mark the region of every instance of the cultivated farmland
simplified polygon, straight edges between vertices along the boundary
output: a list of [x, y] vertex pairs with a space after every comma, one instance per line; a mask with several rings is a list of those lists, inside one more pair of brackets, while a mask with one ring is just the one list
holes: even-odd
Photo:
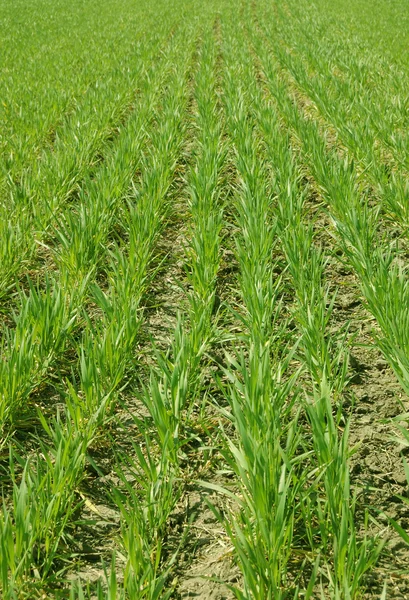
[[409, 384], [409, 61], [409, 16], [406, 0], [315, 0], [164, 1], [132, 0], [0, 0], [0, 478], [3, 501], [0, 511], [0, 595], [3, 600], [162, 600], [409, 599]]

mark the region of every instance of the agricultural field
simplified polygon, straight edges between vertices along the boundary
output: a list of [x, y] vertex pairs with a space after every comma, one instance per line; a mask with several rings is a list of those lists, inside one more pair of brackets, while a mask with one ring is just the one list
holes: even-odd
[[409, 64], [409, 14], [406, 0], [235, 0], [157, 0], [0, 0], [0, 486], [0, 597], [4, 600], [197, 600], [380, 600], [409, 598]]

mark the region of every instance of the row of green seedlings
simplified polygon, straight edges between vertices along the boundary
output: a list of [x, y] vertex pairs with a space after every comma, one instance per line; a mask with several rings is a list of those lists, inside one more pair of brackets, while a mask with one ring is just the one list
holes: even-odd
[[407, 373], [409, 364], [405, 354], [408, 343], [405, 311], [403, 302], [408, 292], [404, 266], [399, 258], [399, 253], [390, 241], [382, 239], [378, 229], [379, 206], [371, 206], [367, 198], [361, 198], [353, 165], [346, 161], [340, 161], [335, 152], [327, 152], [326, 146], [315, 123], [303, 118], [288, 96], [286, 88], [278, 81], [274, 65], [269, 59], [268, 50], [263, 49], [260, 41], [258, 49], [271, 93], [277, 100], [286, 119], [296, 132], [303, 145], [308, 164], [320, 186], [324, 189], [325, 195], [332, 212], [335, 226], [350, 261], [359, 276], [365, 298], [369, 309], [377, 320], [382, 332], [382, 337], [378, 341], [406, 391], [408, 387]]
[[79, 314], [86, 299], [107, 251], [107, 239], [115, 227], [120, 230], [117, 221], [122, 214], [121, 203], [129, 191], [136, 171], [140, 165], [143, 145], [147, 138], [147, 122], [153, 118], [152, 108], [158, 100], [171, 70], [177, 46], [177, 40], [169, 43], [168, 53], [164, 61], [151, 66], [141, 81], [142, 91], [139, 107], [133, 114], [110, 154], [95, 172], [85, 180], [80, 193], [80, 205], [68, 204], [59, 216], [54, 232], [55, 243], [49, 249], [59, 269], [55, 276], [47, 275], [45, 286], [40, 280], [37, 285], [29, 282], [29, 292], [20, 291], [20, 311], [14, 315], [14, 324], [8, 328], [4, 328], [1, 353], [3, 360], [0, 366], [0, 424], [5, 444], [7, 428], [12, 430], [14, 418], [21, 419], [21, 408], [30, 406], [30, 396], [46, 382], [51, 369], [65, 352], [66, 338], [74, 335], [81, 323]]
[[[232, 419], [236, 420], [241, 446], [234, 448], [232, 464], [244, 486], [241, 518], [245, 524], [235, 522], [229, 531], [239, 557], [244, 577], [245, 594], [236, 590], [237, 597], [272, 598], [287, 597], [290, 589], [296, 598], [300, 592], [310, 596], [318, 573], [335, 598], [353, 598], [358, 594], [363, 575], [373, 564], [380, 550], [371, 540], [358, 541], [354, 519], [355, 502], [350, 489], [348, 463], [348, 422], [342, 435], [337, 432], [342, 413], [339, 404], [346, 377], [346, 360], [342, 348], [344, 334], [334, 343], [327, 332], [333, 303], [327, 287], [322, 283], [324, 259], [312, 244], [312, 229], [303, 225], [300, 212], [303, 202], [286, 137], [279, 130], [272, 108], [262, 102], [246, 52], [243, 34], [237, 45], [229, 38], [228, 48], [234, 58], [230, 58], [233, 72], [226, 84], [227, 114], [236, 116], [231, 126], [237, 149], [237, 168], [244, 183], [237, 209], [239, 227], [244, 240], [237, 243], [242, 295], [248, 314], [249, 345], [247, 362], [244, 354], [232, 364], [240, 375], [227, 373], [234, 385], [228, 390], [233, 399]], [[297, 393], [294, 380], [287, 373], [294, 353], [290, 350], [280, 356], [277, 347], [285, 342], [284, 331], [278, 327], [280, 282], [273, 283], [274, 236], [278, 234], [281, 238], [297, 299], [294, 315], [300, 334], [299, 353], [314, 386], [302, 403], [311, 428], [316, 465], [309, 462], [308, 480], [298, 469], [305, 461], [309, 446], [298, 436]], [[312, 571], [309, 581], [291, 579], [288, 567], [294, 544], [300, 543], [300, 520], [306, 531], [303, 543], [309, 544], [312, 557], [309, 566]], [[253, 106], [267, 145], [269, 163], [273, 171], [274, 191], [269, 193], [265, 183], [268, 171], [261, 164], [262, 148], [249, 112]], [[277, 217], [272, 214], [272, 194], [277, 194]], [[238, 55], [244, 71], [240, 74], [235, 61]], [[245, 94], [250, 88], [252, 92], [251, 101]], [[239, 93], [239, 76], [243, 87]], [[311, 491], [306, 492], [307, 479]]]
[[[196, 120], [198, 135], [195, 163], [188, 174], [189, 204], [192, 228], [186, 254], [186, 275], [191, 288], [188, 295], [189, 311], [189, 320], [178, 318], [169, 355], [157, 354], [159, 368], [152, 368], [149, 382], [144, 391], [143, 402], [148, 409], [155, 427], [155, 439], [145, 430], [146, 451], [153, 471], [148, 480], [155, 474], [154, 487], [150, 489], [152, 512], [150, 523], [156, 522], [156, 535], [165, 533], [168, 517], [174, 509], [182, 491], [178, 478], [180, 474], [180, 459], [184, 454], [183, 447], [189, 440], [189, 420], [192, 412], [197, 406], [201, 371], [200, 362], [211, 341], [212, 331], [212, 315], [215, 296], [215, 285], [219, 262], [219, 235], [221, 223], [221, 209], [219, 205], [217, 187], [224, 156], [220, 146], [220, 126], [214, 94], [215, 82], [214, 67], [215, 53], [213, 40], [203, 33], [205, 40], [199, 54], [199, 68], [195, 85], [195, 96], [198, 112]], [[140, 481], [141, 464], [128, 460], [127, 463]], [[159, 451], [159, 459], [148, 449], [156, 447]], [[164, 582], [168, 574], [162, 564]], [[135, 447], [139, 460], [141, 451]], [[133, 500], [138, 500], [133, 492]]]
[[[387, 104], [389, 119], [385, 117], [384, 111], [370, 116], [373, 129], [380, 134], [382, 140], [398, 159], [402, 167], [407, 167], [407, 155], [403, 138], [399, 138], [406, 114], [403, 93], [399, 86], [405, 80], [401, 78], [390, 63], [372, 74], [375, 89], [366, 90], [366, 96], [379, 91], [382, 95], [383, 104]], [[407, 204], [405, 200], [407, 193], [406, 176], [401, 172], [385, 172], [385, 165], [380, 163], [379, 157], [375, 156], [374, 149], [368, 142], [368, 136], [364, 133], [360, 134], [357, 142], [349, 145], [354, 157], [360, 156], [360, 152], [366, 155], [366, 160], [364, 164], [365, 172], [369, 174], [383, 208], [387, 205], [389, 215], [404, 228], [404, 233], [407, 234]], [[307, 83], [304, 70], [301, 75], [297, 72], [297, 80], [304, 88], [309, 90], [319, 106], [322, 113], [331, 118], [345, 139], [352, 134], [334, 108], [338, 104], [334, 97], [329, 97], [327, 91], [320, 85], [318, 90], [313, 89], [314, 83]], [[309, 62], [322, 72], [329, 73], [328, 63], [333, 57], [333, 47], [325, 48], [324, 58], [319, 61], [309, 51], [308, 58]], [[357, 81], [362, 70], [362, 61], [357, 59], [355, 53], [348, 54], [347, 59], [341, 57], [344, 67], [348, 58], [348, 71], [354, 73]], [[341, 86], [336, 78], [326, 81], [335, 86], [340, 95], [351, 95], [351, 81]], [[394, 306], [400, 304], [400, 298], [406, 297], [403, 291], [405, 285], [402, 280], [399, 285], [401, 291], [395, 294]], [[388, 285], [388, 281], [385, 277], [387, 271], [383, 268], [380, 281], [384, 280], [384, 285]], [[368, 108], [364, 106], [364, 101], [360, 98], [360, 108], [368, 114]], [[387, 96], [388, 92], [394, 94], [394, 102], [388, 102]], [[385, 323], [384, 328], [392, 327], [397, 332], [397, 326], [390, 323]], [[409, 439], [406, 429], [400, 428], [406, 441]], [[358, 114], [355, 126], [359, 126], [359, 117], [363, 117], [363, 112]], [[386, 68], [391, 66], [391, 73], [386, 73], [388, 79], [384, 78]], [[388, 309], [389, 316], [396, 310], [392, 307]], [[373, 52], [369, 51], [368, 60], [373, 56]], [[407, 465], [404, 459], [404, 466], [407, 473]], [[349, 94], [346, 94], [345, 86], [348, 87]], [[398, 276], [402, 279], [400, 268]], [[370, 105], [369, 98], [366, 106]], [[382, 80], [375, 79], [382, 76]], [[396, 127], [400, 130], [395, 131]]]
[[[66, 380], [61, 390], [67, 408], [54, 419], [40, 418], [49, 439], [38, 459], [29, 459], [24, 467], [23, 475], [16, 473], [12, 502], [4, 505], [1, 520], [1, 565], [3, 598], [12, 598], [25, 585], [39, 586], [59, 574], [55, 572], [57, 560], [71, 554], [69, 541], [74, 544], [72, 520], [78, 508], [77, 491], [82, 479], [88, 448], [100, 436], [103, 424], [110, 418], [125, 376], [126, 368], [132, 363], [132, 351], [139, 328], [141, 316], [141, 300], [149, 282], [149, 272], [157, 238], [166, 214], [166, 194], [172, 178], [181, 137], [180, 123], [184, 102], [183, 92], [186, 76], [186, 55], [191, 44], [185, 50], [180, 43], [168, 58], [170, 64], [180, 65], [171, 78], [164, 100], [163, 121], [152, 138], [152, 146], [143, 163], [144, 173], [140, 187], [134, 190], [120, 212], [122, 234], [127, 241], [110, 252], [107, 270], [108, 290], [104, 291], [95, 284], [91, 292], [102, 313], [98, 325], [93, 325], [90, 319], [78, 345], [79, 363], [79, 382]], [[140, 591], [143, 564], [129, 547], [127, 577], [128, 587]], [[123, 505], [123, 514], [135, 514], [135, 508]], [[50, 302], [43, 296], [44, 313], [50, 310]], [[10, 468], [19, 461], [24, 462], [13, 453]], [[55, 332], [44, 327], [43, 333], [52, 338]], [[146, 503], [141, 506], [141, 512], [146, 509]], [[61, 339], [64, 327], [58, 333]], [[38, 344], [41, 353], [43, 345]]]
[[[283, 135], [276, 120], [273, 106], [263, 106], [260, 115], [261, 126], [271, 153], [269, 159], [273, 165], [280, 164], [276, 185], [279, 234], [296, 294], [296, 304], [293, 315], [300, 334], [299, 351], [312, 383], [312, 393], [307, 396], [304, 405], [311, 429], [314, 453], [317, 460], [317, 484], [316, 512], [309, 507], [305, 511], [305, 520], [310, 519], [308, 529], [310, 533], [319, 531], [319, 543], [311, 536], [309, 542], [316, 551], [327, 552], [330, 559], [325, 566], [331, 596], [335, 598], [353, 598], [358, 595], [364, 580], [363, 575], [374, 566], [382, 546], [366, 532], [368, 513], [365, 514], [365, 525], [363, 535], [355, 518], [357, 497], [350, 484], [349, 467], [350, 451], [348, 441], [350, 419], [344, 415], [342, 403], [344, 390], [347, 384], [347, 331], [342, 329], [334, 335], [331, 326], [331, 316], [336, 294], [331, 295], [328, 284], [324, 280], [326, 258], [321, 248], [315, 243], [312, 221], [304, 222], [308, 218], [304, 206], [308, 191], [302, 188], [300, 182], [302, 176], [294, 163], [290, 148], [289, 137]], [[318, 529], [311, 517], [318, 514]]]
[[236, 477], [237, 490], [224, 489], [225, 493], [233, 497], [233, 509], [224, 517], [216, 511], [230, 538], [243, 578], [243, 588], [230, 586], [236, 597], [260, 599], [283, 598], [288, 587], [287, 574], [293, 541], [294, 525], [300, 481], [296, 477], [297, 466], [294, 454], [299, 443], [297, 431], [297, 416], [289, 416], [295, 405], [296, 394], [292, 377], [285, 378], [292, 355], [286, 344], [280, 297], [282, 284], [280, 276], [276, 275], [276, 261], [273, 257], [276, 237], [276, 223], [271, 210], [271, 190], [267, 184], [268, 176], [263, 157], [263, 149], [256, 131], [253, 117], [251, 92], [254, 82], [247, 78], [247, 57], [243, 50], [243, 38], [235, 35], [231, 23], [223, 23], [223, 39], [222, 50], [224, 62], [223, 84], [225, 109], [229, 136], [234, 150], [235, 188], [234, 206], [236, 257], [239, 266], [238, 293], [242, 307], [233, 307], [244, 329], [235, 342], [238, 349], [227, 357], [227, 365], [220, 386], [226, 407], [220, 406], [223, 416], [231, 422], [235, 435], [226, 430], [223, 454], [228, 467]]
[[39, 160], [27, 165], [19, 177], [9, 170], [7, 187], [2, 194], [0, 228], [0, 301], [4, 301], [15, 291], [16, 279], [20, 279], [25, 270], [31, 266], [36, 269], [36, 258], [44, 244], [49, 242], [50, 230], [55, 224], [56, 217], [70, 200], [76, 197], [86, 176], [97, 169], [102, 156], [110, 154], [110, 141], [117, 135], [126, 119], [133, 116], [132, 107], [135, 102], [135, 77], [139, 77], [144, 70], [151, 76], [152, 67], [144, 67], [152, 62], [156, 67], [160, 62], [157, 53], [173, 24], [164, 20], [162, 26], [148, 44], [135, 50], [135, 69], [126, 77], [120, 72], [108, 78], [96, 88], [90, 91], [78, 105], [76, 110], [58, 131], [52, 149], [44, 149]]
[[[295, 49], [301, 54], [301, 58], [280, 48], [276, 50], [281, 64], [290, 71], [296, 82], [312, 99], [323, 116], [334, 126], [340, 141], [346, 146], [353, 157], [361, 165], [363, 186], [368, 179], [385, 211], [393, 221], [401, 224], [406, 235], [408, 231], [408, 211], [406, 199], [407, 195], [406, 152], [404, 158], [397, 156], [398, 164], [394, 166], [390, 161], [385, 162], [377, 140], [381, 140], [391, 150], [394, 157], [402, 144], [401, 143], [396, 152], [390, 137], [395, 128], [399, 126], [396, 115], [390, 117], [389, 127], [383, 135], [379, 130], [380, 126], [386, 119], [385, 115], [386, 97], [377, 112], [374, 111], [371, 93], [359, 93], [360, 103], [355, 118], [351, 119], [351, 106], [355, 97], [350, 82], [340, 84], [338, 78], [333, 75], [332, 68], [333, 55], [331, 46], [323, 57], [319, 56], [310, 45]], [[354, 73], [354, 55], [348, 55], [348, 63], [351, 67], [350, 72]], [[308, 60], [308, 68], [302, 63]], [[349, 95], [345, 93], [345, 88], [349, 89]], [[314, 69], [315, 77], [311, 73], [311, 68]]]
[[[132, 453], [118, 453], [116, 461], [116, 471], [122, 484], [112, 492], [112, 500], [119, 509], [121, 526], [118, 555], [126, 557], [121, 585], [117, 583], [114, 557], [105, 584], [98, 584], [96, 592], [100, 599], [135, 598], [146, 599], [169, 598], [173, 590], [170, 576], [176, 557], [166, 546], [168, 519], [180, 496], [175, 463], [175, 436], [161, 425], [157, 401], [162, 390], [153, 375], [149, 384], [140, 398], [149, 411], [149, 418], [143, 418], [137, 413], [129, 413], [136, 427], [137, 438], [131, 441]], [[140, 267], [152, 261], [159, 234], [165, 222], [172, 219], [173, 203], [172, 186], [185, 132], [184, 118], [188, 99], [190, 60], [196, 33], [194, 29], [187, 28], [178, 58], [174, 61], [175, 71], [174, 84], [167, 95], [158, 130], [152, 138], [152, 149], [145, 168], [150, 174], [136, 199], [132, 226], [129, 230], [130, 237], [125, 247], [126, 252], [121, 260], [117, 254], [109, 266], [109, 278], [112, 289], [120, 292], [110, 297], [99, 290], [97, 300], [104, 313], [105, 328], [113, 347], [101, 352], [101, 356], [105, 356], [105, 370], [108, 375], [111, 370], [110, 356], [131, 361], [140, 323], [140, 298], [137, 293], [138, 281], [142, 276], [144, 290], [149, 282]], [[88, 585], [85, 590], [79, 582], [72, 586], [70, 597], [80, 599], [96, 593]], [[101, 334], [96, 333], [93, 342], [99, 345]], [[119, 280], [124, 280], [123, 289], [118, 290]], [[100, 376], [101, 368], [90, 379]]]
[[[221, 126], [216, 97], [215, 64], [216, 58], [215, 45], [210, 33], [205, 30], [202, 35], [203, 41], [197, 57], [198, 69], [195, 81], [194, 100], [198, 110], [192, 126], [197, 134], [194, 139], [194, 153], [191, 166], [187, 174], [187, 183], [189, 218], [188, 238], [185, 249], [185, 264], [186, 282], [188, 286], [186, 316], [178, 315], [169, 350], [166, 354], [156, 349], [156, 365], [152, 366], [142, 399], [151, 416], [154, 427], [154, 434], [146, 433], [146, 445], [157, 449], [158, 458], [152, 461], [152, 466], [158, 475], [152, 505], [152, 518], [158, 522], [157, 531], [164, 535], [168, 527], [168, 519], [183, 494], [183, 470], [189, 450], [188, 445], [197, 435], [196, 417], [202, 413], [205, 400], [201, 395], [203, 386], [204, 358], [213, 340], [214, 334], [213, 316], [215, 303], [216, 280], [220, 259], [220, 232], [222, 221], [222, 208], [219, 196], [218, 186], [224, 159], [224, 153], [221, 138]], [[167, 577], [172, 566], [171, 561], [167, 569], [162, 565], [163, 577]], [[136, 465], [135, 471], [140, 470], [140, 465]]]
[[[379, 230], [379, 207], [371, 207], [368, 201], [360, 195], [354, 168], [346, 161], [342, 163], [336, 153], [327, 153], [325, 141], [321, 138], [317, 124], [303, 118], [290, 100], [286, 89], [279, 82], [276, 72], [261, 42], [258, 49], [270, 90], [277, 101], [286, 121], [294, 130], [302, 143], [304, 156], [313, 175], [322, 190], [330, 212], [337, 238], [345, 255], [357, 274], [366, 306], [375, 318], [379, 329], [373, 332], [376, 343], [393, 369], [405, 392], [409, 393], [409, 326], [406, 306], [409, 299], [409, 288], [407, 272], [400, 259], [398, 250], [387, 240], [383, 240]], [[404, 436], [408, 439], [407, 430], [403, 430]]]

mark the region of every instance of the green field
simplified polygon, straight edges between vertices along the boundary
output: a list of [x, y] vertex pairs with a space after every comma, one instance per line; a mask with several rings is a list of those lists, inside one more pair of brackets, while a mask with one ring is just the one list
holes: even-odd
[[4, 600], [164, 600], [409, 599], [409, 377], [409, 13], [407, 0], [245, 0], [229, 1], [166, 0], [0, 0], [0, 479], [3, 501], [0, 510], [0, 597]]

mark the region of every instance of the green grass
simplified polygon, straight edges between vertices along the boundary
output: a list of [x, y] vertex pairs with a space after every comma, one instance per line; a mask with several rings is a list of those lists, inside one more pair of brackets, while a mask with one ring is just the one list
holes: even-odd
[[[409, 537], [405, 513], [409, 467], [403, 454], [408, 445], [409, 348], [407, 91], [409, 70], [401, 49], [407, 37], [405, 3], [357, 0], [349, 4], [266, 1], [149, 3], [124, 0], [75, 0], [69, 5], [45, 0], [11, 3], [0, 0], [0, 473], [3, 500], [0, 512], [0, 596], [6, 600], [58, 598], [112, 600], [185, 598], [192, 572], [202, 577], [201, 599], [217, 587], [240, 600], [398, 598], [409, 589], [388, 544], [399, 535], [407, 557]], [[396, 397], [387, 406], [387, 432], [372, 398], [377, 368], [369, 364], [357, 374], [351, 354], [365, 352], [383, 359]], [[372, 452], [360, 431], [361, 399], [370, 398], [370, 430], [384, 435], [377, 454], [391, 450], [394, 470], [375, 479], [363, 458]], [[226, 549], [221, 577], [213, 573], [211, 538]], [[353, 292], [355, 310], [341, 311], [345, 286]], [[204, 543], [198, 532], [207, 508], [213, 514]], [[191, 508], [192, 496], [213, 496]], [[392, 482], [386, 502], [382, 481]], [[378, 24], [376, 36], [371, 18], [376, 8]]]

